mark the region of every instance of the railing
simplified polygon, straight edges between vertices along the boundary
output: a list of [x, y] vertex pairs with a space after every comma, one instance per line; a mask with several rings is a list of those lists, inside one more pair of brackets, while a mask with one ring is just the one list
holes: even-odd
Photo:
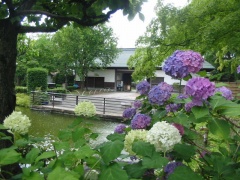
[[52, 108], [65, 109], [74, 110], [75, 106], [79, 103], [83, 101], [88, 101], [92, 102], [95, 106], [96, 108], [97, 114], [110, 115], [122, 115], [123, 111], [127, 108], [132, 107], [134, 100], [127, 99], [109, 98], [100, 97], [101, 95], [100, 93], [99, 97], [70, 94], [55, 93], [47, 92], [48, 97], [48, 101], [46, 102], [42, 101], [41, 96], [39, 101], [39, 96], [38, 92], [33, 91], [32, 94], [31, 99], [32, 105], [39, 105]]

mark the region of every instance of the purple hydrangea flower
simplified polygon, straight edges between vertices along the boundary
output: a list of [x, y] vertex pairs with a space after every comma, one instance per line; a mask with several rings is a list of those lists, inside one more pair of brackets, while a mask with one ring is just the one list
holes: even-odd
[[175, 104], [170, 104], [166, 105], [165, 109], [166, 109], [167, 112], [175, 112], [181, 108], [181, 104], [177, 104], [173, 103]]
[[120, 124], [116, 126], [114, 132], [115, 133], [121, 134], [125, 131], [126, 125], [122, 124]]
[[197, 106], [202, 106], [203, 104], [204, 103], [200, 100], [194, 100], [190, 102], [185, 104], [185, 110], [188, 112], [190, 112], [192, 108], [192, 107]]
[[181, 166], [183, 166], [183, 163], [181, 162], [172, 162], [168, 164], [167, 164], [164, 169], [164, 171], [167, 175], [167, 176], [173, 173], [176, 167]]
[[128, 108], [124, 110], [123, 114], [123, 118], [125, 118], [129, 119], [133, 117], [136, 113], [136, 109], [134, 108]]
[[185, 94], [193, 97], [193, 100], [198, 101], [206, 100], [209, 97], [213, 95], [214, 95], [215, 91], [215, 84], [209, 81], [209, 79], [200, 77], [195, 77], [197, 78], [193, 78], [188, 81], [185, 87]]
[[150, 103], [153, 104], [163, 105], [164, 103], [165, 102], [170, 98], [171, 94], [172, 90], [173, 92], [173, 88], [170, 84], [169, 86], [166, 82], [161, 82], [161, 83], [156, 86], [155, 86], [150, 90], [148, 94], [148, 98]]
[[166, 74], [169, 75], [174, 78], [183, 78], [185, 77], [191, 73], [195, 73], [199, 71], [203, 66], [204, 59], [202, 57], [199, 53], [189, 50], [187, 51], [183, 51], [177, 50], [166, 60], [164, 65], [163, 68], [163, 72], [164, 70]]
[[177, 98], [183, 100], [183, 99], [187, 99], [188, 97], [188, 95], [184, 94], [179, 94]]
[[224, 86], [218, 88], [216, 88], [215, 93], [217, 92], [221, 92], [222, 96], [226, 99], [229, 100], [233, 100], [233, 98], [232, 91]]
[[172, 125], [177, 128], [181, 136], [182, 135], [184, 134], [184, 128], [181, 124], [173, 123]]
[[239, 75], [240, 71], [240, 64], [237, 68], [237, 72]]
[[135, 102], [134, 100], [133, 107], [137, 109], [141, 107], [142, 106], [142, 102], [140, 100], [136, 100]]
[[143, 81], [138, 84], [137, 84], [136, 88], [138, 92], [142, 95], [147, 95], [148, 92], [150, 88], [150, 84], [145, 80]]
[[150, 125], [151, 121], [151, 119], [148, 115], [137, 113], [139, 114], [136, 114], [133, 118], [131, 122], [131, 128], [134, 129], [146, 129], [146, 127]]

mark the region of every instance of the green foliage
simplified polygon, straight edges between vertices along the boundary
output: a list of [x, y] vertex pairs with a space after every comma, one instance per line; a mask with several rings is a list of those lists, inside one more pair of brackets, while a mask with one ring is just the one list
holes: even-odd
[[16, 104], [17, 106], [26, 107], [30, 107], [30, 99], [29, 95], [21, 93], [17, 93], [16, 96]]
[[32, 95], [33, 97], [30, 99], [32, 100], [31, 104], [34, 105], [44, 105], [49, 103], [50, 97], [48, 93], [46, 92], [39, 91], [35, 91]]
[[27, 87], [23, 86], [16, 86], [15, 88], [15, 92], [18, 93], [23, 93], [27, 94]]
[[66, 94], [67, 91], [65, 91], [67, 90], [61, 87], [57, 87], [57, 88], [48, 89], [47, 91], [49, 92], [56, 93], [61, 93]]
[[47, 91], [47, 77], [48, 73], [46, 69], [40, 68], [32, 68], [27, 70], [27, 84], [28, 92], [36, 90], [37, 87], [41, 87], [41, 90], [45, 91], [46, 89]]
[[234, 0], [230, 2], [226, 5], [224, 0], [191, 0], [188, 5], [182, 8], [177, 8], [171, 5], [163, 5], [160, 0], [156, 8], [157, 18], [153, 19], [149, 25], [144, 35], [137, 40], [137, 49], [134, 55], [130, 58], [128, 63], [130, 68], [133, 67], [137, 70], [133, 74], [134, 80], [141, 80], [145, 78], [151, 78], [153, 75], [153, 71], [147, 72], [161, 66], [162, 62], [176, 50], [184, 50], [191, 49], [199, 52], [204, 56], [206, 60], [216, 67], [212, 80], [234, 81], [240, 78], [236, 73], [236, 68], [240, 63], [238, 44], [239, 44], [239, 31], [238, 16], [240, 13], [239, 6], [239, 2]]

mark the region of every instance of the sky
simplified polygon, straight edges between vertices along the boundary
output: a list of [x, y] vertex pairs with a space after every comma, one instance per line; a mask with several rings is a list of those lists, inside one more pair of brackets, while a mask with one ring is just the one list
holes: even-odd
[[[144, 14], [145, 18], [144, 23], [143, 21], [139, 19], [138, 15], [131, 21], [127, 20], [127, 16], [123, 16], [122, 11], [119, 11], [112, 15], [108, 24], [113, 30], [113, 31], [115, 35], [118, 39], [118, 48], [133, 48], [135, 47], [135, 43], [139, 36], [144, 35], [147, 26], [154, 17], [156, 16], [154, 10], [154, 6], [156, 5], [157, 1], [158, 0], [148, 0], [148, 2], [145, 2], [142, 7], [142, 11], [140, 11]], [[184, 6], [187, 2], [187, 0], [164, 0], [166, 4], [167, 3], [171, 3], [175, 6], [180, 7]]]

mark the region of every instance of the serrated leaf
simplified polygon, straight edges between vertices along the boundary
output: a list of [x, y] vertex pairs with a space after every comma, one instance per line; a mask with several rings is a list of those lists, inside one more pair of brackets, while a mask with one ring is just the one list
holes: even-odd
[[106, 168], [102, 170], [100, 175], [99, 180], [115, 180], [119, 179], [120, 180], [127, 180], [129, 179], [127, 174], [126, 171], [123, 170], [122, 167], [115, 163], [113, 164], [112, 164]]
[[74, 154], [77, 158], [82, 159], [87, 157], [91, 157], [95, 152], [95, 151], [91, 149], [88, 145], [86, 145], [80, 148], [79, 149], [78, 151], [74, 152]]
[[33, 163], [38, 156], [40, 152], [41, 151], [37, 148], [33, 148], [30, 152], [27, 153], [26, 158], [27, 162], [31, 164]]
[[7, 128], [2, 124], [0, 124], [0, 129], [4, 130], [9, 129]]
[[142, 164], [143, 163], [139, 162], [134, 164], [129, 164], [124, 167], [124, 168], [129, 176], [132, 178], [141, 178], [144, 173], [146, 170], [146, 168], [143, 168]]
[[0, 165], [5, 165], [12, 164], [18, 162], [21, 158], [21, 154], [16, 152], [14, 149], [10, 148], [5, 148], [7, 149], [1, 149], [0, 152]]
[[196, 119], [204, 118], [205, 117], [209, 115], [209, 109], [205, 107], [194, 106], [191, 110], [193, 113]]
[[63, 168], [59, 166], [58, 166], [50, 173], [49, 174], [49, 175], [47, 179], [50, 180], [55, 180], [59, 179], [64, 180], [78, 180], [80, 176], [81, 175], [79, 175], [76, 173], [72, 171], [67, 171]]
[[40, 173], [35, 172], [31, 172], [28, 176], [25, 175], [21, 178], [24, 179], [38, 180], [44, 180], [44, 176], [39, 174]]
[[107, 136], [107, 139], [111, 141], [117, 141], [115, 140], [124, 141], [125, 137], [125, 134], [121, 134], [116, 133], [112, 134], [111, 134]]
[[39, 156], [36, 158], [35, 162], [37, 162], [43, 159], [46, 159], [51, 158], [56, 156], [56, 155], [54, 151], [47, 151], [49, 152], [44, 152]]
[[138, 141], [134, 142], [132, 146], [132, 150], [138, 155], [144, 156], [151, 157], [154, 151], [155, 151], [155, 147], [151, 144], [143, 141]]
[[174, 150], [173, 148], [174, 152], [173, 153], [177, 155], [177, 157], [181, 158], [186, 161], [189, 161], [192, 156], [194, 156], [196, 151], [194, 147], [189, 145], [183, 144], [177, 144], [174, 146]]
[[213, 118], [210, 122], [209, 120], [208, 127], [210, 132], [215, 135], [223, 139], [228, 139], [230, 134], [230, 126], [227, 121], [216, 119]]
[[112, 142], [108, 142], [103, 145], [100, 149], [100, 152], [102, 156], [103, 160], [105, 163], [109, 163], [111, 161], [115, 159], [120, 155], [122, 150], [123, 150], [124, 145], [122, 141], [117, 140], [117, 141]]
[[168, 163], [168, 159], [164, 157], [163, 157], [158, 153], [156, 152], [155, 151], [151, 157], [143, 157], [142, 163], [144, 168], [161, 168], [163, 167]]
[[58, 134], [59, 139], [63, 141], [67, 141], [71, 139], [72, 137], [72, 132], [69, 130], [60, 130]]
[[192, 171], [189, 167], [185, 166], [180, 166], [176, 167], [173, 173], [168, 176], [168, 180], [186, 180], [186, 178], [190, 180], [190, 179], [193, 180], [203, 180], [203, 178], [197, 174]]

